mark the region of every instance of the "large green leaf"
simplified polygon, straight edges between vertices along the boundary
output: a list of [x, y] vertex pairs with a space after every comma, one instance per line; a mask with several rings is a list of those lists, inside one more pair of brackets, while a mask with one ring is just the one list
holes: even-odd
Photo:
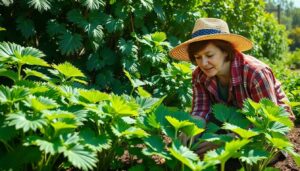
[[31, 19], [25, 18], [22, 16], [20, 17], [18, 17], [16, 21], [17, 23], [17, 29], [20, 30], [23, 36], [28, 39], [30, 37], [36, 34], [36, 30], [35, 30], [33, 21]]
[[47, 11], [47, 10], [51, 9], [51, 5], [50, 2], [52, 1], [46, 0], [31, 0], [28, 2], [29, 6], [32, 6], [36, 9], [41, 12], [43, 11]]
[[110, 98], [110, 96], [108, 94], [100, 92], [101, 91], [95, 90], [88, 90], [80, 89], [79, 92], [80, 96], [86, 101], [92, 103], [96, 103], [102, 101], [111, 99]]
[[162, 103], [166, 96], [165, 96], [161, 98], [152, 98], [136, 97], [136, 101], [139, 106], [146, 112], [149, 112], [153, 110], [158, 107]]
[[75, 53], [79, 51], [82, 47], [82, 37], [81, 35], [76, 33], [72, 33], [69, 31], [65, 32], [64, 33], [64, 34], [59, 36], [59, 48], [62, 54], [65, 55], [70, 55]]
[[121, 96], [112, 95], [111, 101], [109, 103], [108, 109], [108, 113], [112, 114], [116, 116], [138, 116], [138, 110], [139, 106], [133, 101], [128, 101], [126, 100]]
[[188, 148], [184, 146], [180, 145], [180, 143], [175, 143], [177, 142], [173, 143], [172, 142], [172, 147], [168, 149], [173, 157], [174, 157], [181, 162], [187, 166], [192, 170], [195, 170], [195, 164], [198, 160], [199, 161], [198, 155], [196, 154]]
[[118, 47], [122, 54], [127, 55], [125, 56], [129, 56], [132, 55], [137, 54], [138, 50], [138, 47], [134, 44], [132, 40], [126, 41], [125, 39], [121, 38], [118, 42]]
[[18, 101], [20, 101], [26, 98], [29, 94], [30, 93], [28, 89], [23, 87], [20, 87], [16, 86], [10, 89], [11, 88], [1, 85], [0, 86], [0, 103], [14, 103]]
[[62, 24], [60, 24], [54, 19], [50, 20], [47, 23], [47, 29], [46, 27], [47, 33], [51, 36], [57, 35], [59, 34], [63, 34], [65, 31], [66, 33], [66, 29], [64, 25]]
[[60, 146], [60, 142], [56, 139], [55, 139], [51, 141], [47, 140], [47, 139], [36, 136], [30, 136], [28, 137], [27, 137], [25, 142], [24, 145], [27, 146], [34, 145], [39, 146], [40, 151], [42, 151], [46, 153], [47, 154], [56, 155], [54, 154], [58, 153], [58, 147]]
[[36, 111], [40, 111], [44, 110], [53, 109], [58, 107], [58, 105], [55, 100], [54, 100], [50, 98], [41, 96], [37, 97], [33, 96], [30, 96], [26, 99], [25, 104], [29, 107], [30, 107]]
[[224, 123], [223, 127], [221, 128], [225, 129], [230, 130], [237, 134], [241, 137], [246, 139], [250, 138], [259, 134], [260, 133], [251, 130], [247, 130], [234, 125], [228, 123]]
[[[41, 58], [45, 56], [40, 50], [31, 47], [27, 47], [25, 48], [21, 46], [14, 43], [7, 42], [3, 42], [1, 43], [0, 44], [0, 57], [1, 57], [0, 61], [4, 61], [9, 60], [10, 63], [14, 63], [19, 62], [20, 58], [27, 56], [33, 56], [31, 57]], [[27, 62], [25, 61], [23, 60], [23, 62]]]
[[216, 119], [222, 122], [227, 122], [240, 127], [243, 128], [247, 128], [249, 124], [249, 121], [243, 117], [244, 116], [240, 113], [238, 111], [236, 108], [230, 107], [223, 104], [217, 104], [213, 105], [213, 113]]
[[72, 22], [83, 28], [89, 23], [86, 20], [82, 15], [80, 10], [78, 9], [74, 9], [70, 10], [67, 14], [67, 19]]
[[154, 135], [152, 135], [148, 137], [143, 139], [145, 144], [149, 147], [144, 149], [143, 148], [143, 152], [146, 156], [147, 155], [151, 156], [155, 154], [165, 158], [166, 159], [171, 159], [169, 154], [165, 149], [166, 144], [164, 144], [163, 140], [160, 136]]
[[30, 76], [34, 76], [40, 78], [44, 80], [51, 80], [49, 79], [51, 78], [46, 75], [38, 71], [34, 70], [32, 70], [27, 68], [23, 71], [26, 73], [26, 77], [25, 78], [29, 77]]
[[3, 76], [9, 78], [15, 82], [18, 80], [18, 74], [15, 72], [11, 70], [4, 69], [0, 69], [0, 76]]
[[107, 150], [111, 148], [111, 146], [112, 140], [108, 136], [103, 134], [99, 135], [97, 135], [90, 129], [83, 129], [82, 131], [81, 129], [79, 136], [84, 140], [84, 144], [88, 147], [94, 151], [102, 152], [100, 151], [104, 150]]
[[85, 77], [85, 75], [77, 68], [70, 63], [68, 62], [64, 62], [66, 63], [56, 65], [54, 64], [52, 65], [53, 67], [54, 68], [67, 77]]
[[95, 151], [92, 151], [86, 148], [84, 148], [84, 145], [80, 144], [79, 139], [80, 141], [78, 134], [69, 134], [60, 137], [60, 140], [62, 143], [58, 149], [60, 153], [63, 153], [65, 157], [67, 157], [70, 163], [74, 166], [80, 169], [85, 170], [92, 170], [95, 166], [96, 168], [96, 164], [98, 161], [97, 156]]
[[45, 66], [49, 66], [49, 64], [47, 62], [40, 58], [34, 57], [36, 56], [28, 55], [22, 55], [24, 56], [20, 56], [18, 60], [18, 62], [22, 64], [33, 65]]
[[106, 25], [105, 26], [109, 33], [112, 33], [123, 29], [124, 27], [124, 21], [121, 19], [115, 19], [111, 16], [109, 16], [106, 22]]
[[156, 32], [151, 35], [153, 41], [158, 42], [162, 42], [166, 40], [166, 38], [167, 38], [165, 33], [163, 32]]
[[11, 114], [8, 115], [6, 119], [8, 123], [9, 126], [15, 126], [16, 129], [22, 129], [24, 133], [25, 132], [32, 130], [35, 131], [38, 129], [42, 129], [43, 127], [47, 125], [47, 121], [37, 114], [26, 114], [20, 111], [19, 112]]
[[263, 160], [268, 158], [269, 154], [265, 151], [253, 149], [249, 149], [251, 150], [246, 150], [241, 152], [241, 156], [239, 158], [242, 162], [246, 162], [246, 163], [251, 165], [256, 164], [257, 164], [258, 161]]
[[186, 120], [182, 121], [180, 121], [175, 118], [170, 116], [166, 116], [166, 120], [177, 130], [179, 130], [179, 129], [184, 127], [193, 125], [194, 124]]

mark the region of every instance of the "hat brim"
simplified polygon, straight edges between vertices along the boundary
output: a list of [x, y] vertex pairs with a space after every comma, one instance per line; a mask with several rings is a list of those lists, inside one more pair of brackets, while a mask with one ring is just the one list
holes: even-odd
[[229, 42], [233, 45], [235, 49], [241, 52], [244, 51], [251, 49], [253, 46], [252, 42], [248, 39], [240, 35], [228, 33], [223, 33], [219, 34], [214, 34], [196, 37], [184, 42], [181, 44], [172, 49], [169, 53], [170, 56], [175, 59], [180, 60], [186, 61], [190, 61], [188, 53], [188, 45], [191, 43], [206, 40], [210, 40], [214, 39], [223, 40]]

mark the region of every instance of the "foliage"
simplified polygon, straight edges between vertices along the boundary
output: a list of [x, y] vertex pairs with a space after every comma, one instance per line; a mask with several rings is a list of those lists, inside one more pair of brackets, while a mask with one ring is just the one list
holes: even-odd
[[[21, 0], [17, 1], [0, 1], [0, 25], [6, 29], [0, 32], [0, 39], [17, 43], [27, 46], [32, 46], [42, 50], [47, 56], [46, 61], [57, 64], [67, 61], [80, 68], [88, 79], [75, 78], [87, 83], [92, 88], [107, 92], [113, 92], [117, 94], [130, 93], [132, 89], [129, 82], [124, 75], [123, 68], [136, 80], [140, 80], [144, 84], [144, 89], [158, 98], [168, 95], [164, 103], [169, 106], [189, 108], [191, 99], [190, 78], [187, 71], [188, 64], [176, 64], [169, 58], [168, 53], [171, 48], [190, 38], [190, 33], [196, 19], [202, 17], [219, 17], [227, 20], [232, 32], [243, 35], [253, 40], [255, 46], [253, 51], [249, 52], [258, 57], [279, 58], [286, 50], [286, 38], [283, 28], [276, 23], [274, 17], [264, 14], [264, 5], [261, 0], [239, 1], [194, 0], [183, 3], [177, 0], [166, 1], [158, 0], [120, 1], [86, 0], [76, 1], [46, 0]], [[32, 75], [39, 75], [35, 72], [28, 71]], [[2, 72], [8, 75], [7, 70]]]

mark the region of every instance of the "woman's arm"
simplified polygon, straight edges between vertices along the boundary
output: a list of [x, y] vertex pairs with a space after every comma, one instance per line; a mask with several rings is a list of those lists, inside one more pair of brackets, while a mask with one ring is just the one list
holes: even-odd
[[284, 107], [286, 111], [290, 113], [290, 119], [294, 121], [295, 117], [290, 107], [284, 102], [288, 102], [288, 99], [286, 95], [282, 89], [281, 86], [280, 82], [275, 78], [270, 68], [264, 68], [254, 73], [250, 82], [250, 91], [252, 100], [256, 101], [257, 102], [261, 100], [259, 99], [266, 98], [267, 98], [271, 100], [278, 105]]

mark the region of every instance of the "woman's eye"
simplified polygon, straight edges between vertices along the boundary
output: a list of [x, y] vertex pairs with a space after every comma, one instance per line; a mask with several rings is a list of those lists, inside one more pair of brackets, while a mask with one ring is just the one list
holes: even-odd
[[208, 58], [212, 57], [214, 55], [207, 55]]

